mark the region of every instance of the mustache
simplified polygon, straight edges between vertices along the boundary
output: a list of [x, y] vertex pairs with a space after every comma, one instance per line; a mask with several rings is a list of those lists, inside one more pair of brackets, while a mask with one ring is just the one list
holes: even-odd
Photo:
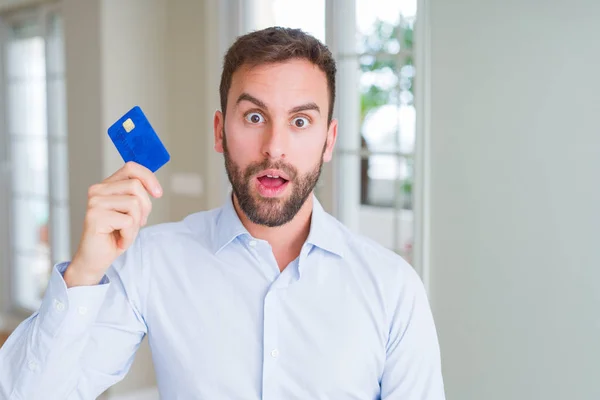
[[251, 176], [255, 175], [264, 170], [269, 169], [277, 169], [283, 171], [289, 177], [291, 181], [295, 180], [298, 174], [297, 169], [291, 165], [286, 163], [282, 161], [272, 162], [266, 158], [263, 162], [256, 162], [251, 164], [246, 168], [245, 173], [245, 179], [249, 179]]

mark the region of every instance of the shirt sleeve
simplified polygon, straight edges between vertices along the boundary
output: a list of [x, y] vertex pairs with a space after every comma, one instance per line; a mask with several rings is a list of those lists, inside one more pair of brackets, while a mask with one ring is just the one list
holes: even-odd
[[39, 310], [20, 324], [0, 350], [0, 398], [12, 400], [74, 400], [95, 398], [126, 375], [133, 361], [136, 351], [148, 330], [139, 311], [140, 298], [137, 279], [141, 279], [140, 268], [139, 239], [131, 249], [124, 253], [109, 269], [98, 285], [67, 288], [63, 278], [68, 263], [59, 264], [54, 267]]
[[419, 277], [411, 266], [407, 265], [402, 270], [401, 289], [399, 298], [394, 307], [386, 351], [386, 359], [381, 384], [381, 400], [402, 399], [439, 400], [445, 400], [443, 380], [442, 376], [439, 344], [432, 314], [424, 287]]

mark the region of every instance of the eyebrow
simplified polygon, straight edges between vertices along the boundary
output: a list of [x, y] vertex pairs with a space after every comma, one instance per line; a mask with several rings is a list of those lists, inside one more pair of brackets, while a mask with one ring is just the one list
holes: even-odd
[[290, 114], [291, 114], [303, 111], [311, 110], [315, 110], [316, 111], [320, 114], [320, 109], [317, 104], [313, 102], [311, 102], [298, 106], [295, 107], [290, 110]]
[[236, 105], [243, 101], [248, 101], [252, 103], [253, 103], [259, 107], [264, 109], [267, 110], [268, 108], [265, 103], [247, 93], [242, 93], [238, 98], [236, 102]]
[[[268, 110], [268, 108], [264, 102], [247, 93], [243, 93], [237, 98], [236, 105], [243, 101], [248, 101], [263, 109]], [[292, 108], [289, 112], [291, 114], [303, 111], [312, 110], [316, 110], [320, 115], [320, 109], [318, 105], [312, 101], [308, 103], [304, 104]]]

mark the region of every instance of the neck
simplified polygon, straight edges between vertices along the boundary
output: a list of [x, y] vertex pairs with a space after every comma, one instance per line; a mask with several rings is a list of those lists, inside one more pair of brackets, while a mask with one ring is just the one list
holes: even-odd
[[292, 220], [282, 226], [274, 227], [269, 227], [253, 223], [240, 208], [237, 198], [233, 193], [233, 201], [235, 210], [243, 225], [253, 237], [266, 241], [271, 245], [273, 252], [281, 270], [283, 270], [287, 264], [299, 256], [301, 250], [309, 234], [310, 230], [311, 217], [313, 208], [313, 197], [311, 193], [299, 211]]

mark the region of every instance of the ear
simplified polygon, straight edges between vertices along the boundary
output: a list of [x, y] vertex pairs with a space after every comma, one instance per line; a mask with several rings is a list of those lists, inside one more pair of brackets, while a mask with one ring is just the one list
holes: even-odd
[[217, 110], [214, 116], [213, 126], [214, 132], [214, 148], [218, 153], [223, 153], [223, 145], [224, 119], [223, 115], [221, 111]]
[[330, 124], [328, 129], [327, 136], [326, 148], [323, 154], [323, 162], [327, 162], [331, 161], [334, 148], [336, 142], [337, 136], [338, 121], [335, 119], [333, 119]]

